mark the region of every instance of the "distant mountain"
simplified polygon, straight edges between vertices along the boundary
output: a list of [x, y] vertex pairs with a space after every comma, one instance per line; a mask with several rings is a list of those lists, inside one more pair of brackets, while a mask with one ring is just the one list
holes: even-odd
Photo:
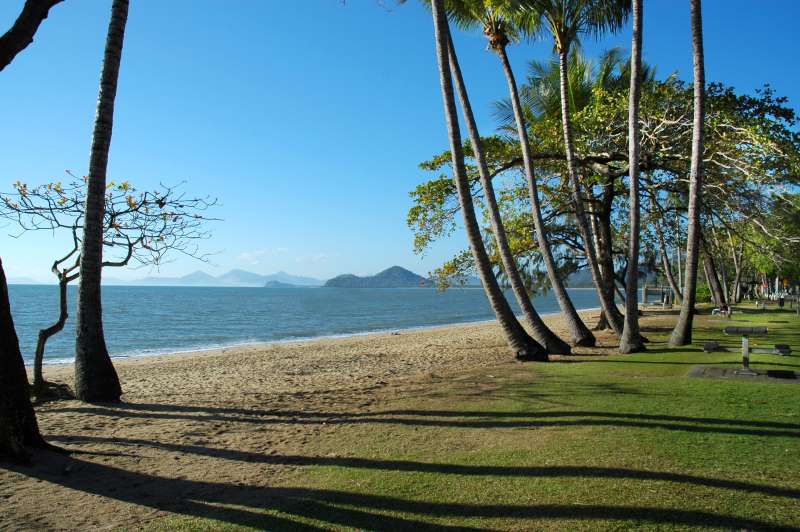
[[324, 286], [326, 287], [349, 288], [391, 288], [414, 287], [432, 287], [431, 281], [404, 268], [397, 266], [393, 266], [373, 276], [361, 277], [350, 274], [341, 275], [327, 281]]
[[216, 277], [201, 271], [197, 271], [181, 277], [149, 277], [132, 281], [109, 280], [108, 284], [119, 284], [143, 286], [202, 286], [215, 287], [219, 286], [226, 287], [263, 287], [268, 283], [274, 282], [286, 284], [292, 286], [320, 286], [324, 283], [320, 280], [308, 277], [296, 276], [283, 272], [266, 275], [258, 274], [239, 269], [235, 269]]
[[265, 288], [303, 288], [308, 286], [305, 286], [277, 281], [267, 281], [264, 285]]
[[265, 281], [275, 281], [294, 285], [307, 286], [322, 286], [324, 283], [320, 280], [315, 278], [291, 275], [283, 271], [278, 272], [270, 275], [263, 276]]

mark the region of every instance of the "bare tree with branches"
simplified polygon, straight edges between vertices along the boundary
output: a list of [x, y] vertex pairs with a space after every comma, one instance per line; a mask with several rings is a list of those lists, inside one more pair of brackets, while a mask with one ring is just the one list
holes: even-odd
[[[161, 185], [155, 190], [139, 191], [126, 181], [121, 183], [110, 183], [105, 196], [105, 212], [103, 222], [103, 236], [104, 256], [110, 258], [102, 263], [102, 267], [125, 267], [131, 264], [142, 266], [159, 266], [168, 254], [183, 254], [203, 261], [207, 260], [207, 255], [200, 253], [199, 242], [209, 236], [204, 224], [211, 219], [205, 213], [217, 201], [209, 198], [188, 197], [181, 187]], [[59, 292], [59, 317], [53, 324], [39, 331], [34, 361], [33, 389], [36, 396], [41, 397], [54, 387], [43, 380], [42, 369], [46, 342], [63, 329], [68, 318], [68, 284], [79, 278], [81, 239], [84, 220], [87, 179], [79, 178], [68, 172], [72, 181], [65, 185], [59, 182], [29, 188], [25, 183], [14, 182], [12, 194], [0, 194], [0, 217], [10, 220], [20, 229], [14, 236], [18, 237], [30, 231], [64, 231], [70, 234], [71, 244], [68, 252], [53, 262], [51, 270], [58, 280]]]

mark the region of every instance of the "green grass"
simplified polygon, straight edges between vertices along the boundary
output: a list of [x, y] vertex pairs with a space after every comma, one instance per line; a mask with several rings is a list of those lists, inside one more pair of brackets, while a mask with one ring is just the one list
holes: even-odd
[[759, 369], [800, 370], [800, 318], [789, 312], [770, 311], [750, 314], [736, 313], [733, 320], [699, 315], [694, 346], [686, 349], [666, 349], [666, 332], [646, 332], [651, 341], [648, 352], [629, 356], [583, 357], [547, 364], [506, 365], [501, 368], [459, 374], [382, 405], [378, 410], [343, 418], [327, 424], [312, 452], [287, 485], [277, 486], [258, 507], [248, 506], [253, 520], [174, 518], [154, 522], [154, 529], [247, 529], [245, 525], [275, 529], [322, 528], [419, 529], [442, 527], [494, 529], [683, 529], [687, 528], [754, 529], [800, 527], [800, 385], [692, 378], [686, 375], [695, 364], [740, 365], [737, 353], [705, 354], [697, 346], [710, 339], [722, 341], [723, 345], [739, 346], [739, 338], [727, 338], [719, 332], [725, 325], [767, 324], [771, 333], [754, 345], [791, 344], [793, 356], [753, 355], [751, 365]]

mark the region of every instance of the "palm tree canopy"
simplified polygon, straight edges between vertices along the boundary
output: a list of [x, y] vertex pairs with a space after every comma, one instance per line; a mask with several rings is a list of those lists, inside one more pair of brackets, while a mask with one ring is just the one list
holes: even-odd
[[[520, 0], [446, 0], [445, 7], [448, 17], [453, 24], [464, 30], [473, 30], [480, 27], [489, 40], [489, 46], [493, 51], [512, 43], [528, 39], [533, 39], [539, 36], [541, 27], [541, 18], [537, 12], [525, 8]], [[429, 4], [431, 0], [423, 0], [425, 4]]]
[[[590, 60], [577, 49], [569, 53], [568, 70], [570, 94], [570, 107], [573, 112], [582, 110], [591, 103], [594, 89], [602, 89], [612, 92], [627, 92], [630, 75], [630, 61], [623, 56], [620, 48], [613, 48], [603, 53], [597, 61]], [[528, 120], [533, 121], [540, 118], [560, 118], [560, 95], [559, 64], [557, 60], [545, 61], [530, 61], [526, 82], [520, 87], [520, 95]], [[513, 113], [510, 102], [507, 98], [495, 103], [495, 115], [502, 127], [513, 126]], [[643, 63], [641, 71], [642, 84], [647, 85], [655, 80], [655, 68]]]
[[623, 26], [631, 10], [631, 0], [518, 0], [522, 10], [530, 12], [530, 16], [543, 19], [553, 36], [557, 52], [568, 52], [572, 44], [580, 41], [580, 34], [587, 34], [598, 36], [607, 32], [615, 32]]

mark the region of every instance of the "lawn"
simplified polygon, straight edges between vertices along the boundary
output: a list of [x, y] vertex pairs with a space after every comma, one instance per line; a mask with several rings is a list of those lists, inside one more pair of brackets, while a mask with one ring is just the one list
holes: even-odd
[[[623, 356], [575, 356], [551, 363], [509, 364], [490, 370], [457, 372], [410, 385], [371, 410], [330, 418], [308, 456], [284, 457], [294, 468], [292, 475], [269, 492], [258, 511], [249, 506], [253, 521], [230, 522], [177, 517], [152, 522], [153, 529], [246, 529], [248, 525], [277, 529], [329, 528], [416, 529], [451, 527], [462, 529], [683, 529], [687, 528], [752, 529], [800, 528], [800, 385], [688, 377], [696, 364], [740, 365], [739, 353], [705, 354], [697, 347], [710, 338], [735, 348], [740, 338], [723, 336], [720, 329], [727, 325], [766, 324], [770, 336], [751, 342], [757, 346], [787, 343], [795, 350], [792, 356], [753, 355], [751, 365], [758, 369], [800, 370], [800, 316], [778, 309], [761, 312], [736, 313], [732, 320], [704, 315], [697, 317], [694, 347], [676, 350], [666, 348], [667, 331], [675, 316], [663, 317], [646, 329], [651, 342], [646, 353]], [[306, 412], [309, 421], [325, 413]]]

